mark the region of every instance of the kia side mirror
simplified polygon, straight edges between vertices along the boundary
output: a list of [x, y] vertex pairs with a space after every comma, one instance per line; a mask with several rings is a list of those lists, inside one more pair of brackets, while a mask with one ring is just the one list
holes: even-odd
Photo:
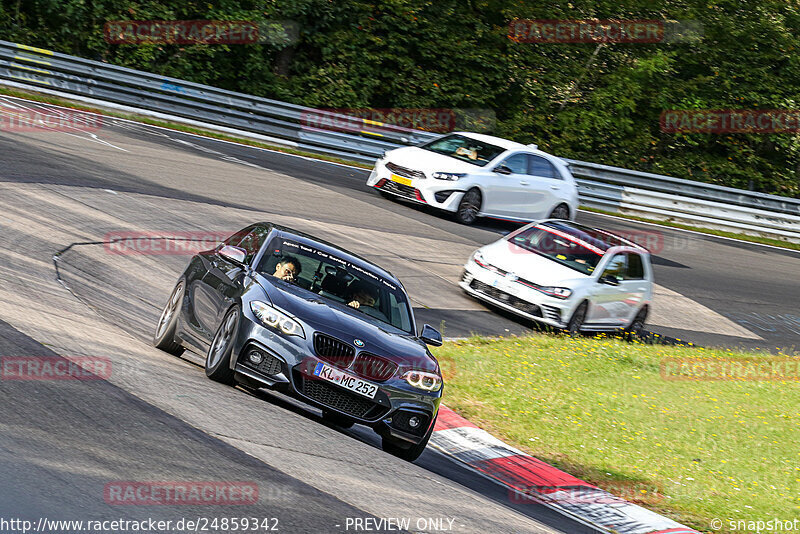
[[499, 174], [508, 175], [512, 174], [512, 170], [508, 167], [505, 165], [501, 164], [494, 168], [493, 171], [494, 172]]

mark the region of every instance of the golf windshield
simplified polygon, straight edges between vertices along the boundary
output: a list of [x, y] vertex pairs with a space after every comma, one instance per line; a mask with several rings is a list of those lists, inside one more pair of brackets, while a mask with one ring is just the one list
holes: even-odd
[[609, 245], [567, 227], [559, 228], [545, 224], [541, 224], [524, 229], [508, 238], [514, 245], [529, 251], [539, 254], [579, 272], [589, 275], [593, 272]]
[[404, 290], [392, 280], [388, 280], [370, 270], [310, 245], [287, 238], [278, 237], [271, 243], [258, 268], [262, 274], [278, 278], [312, 292], [327, 299], [346, 306], [372, 319], [389, 325], [408, 333], [412, 333], [410, 308]]
[[421, 146], [421, 148], [440, 154], [444, 155], [479, 166], [484, 166], [500, 154], [506, 149], [468, 137], [456, 134], [452, 134], [436, 140]]

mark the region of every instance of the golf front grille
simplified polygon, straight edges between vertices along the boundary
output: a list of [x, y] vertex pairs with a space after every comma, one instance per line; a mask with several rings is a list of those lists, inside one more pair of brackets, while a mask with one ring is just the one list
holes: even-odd
[[474, 290], [495, 300], [508, 305], [525, 313], [538, 317], [542, 317], [541, 309], [537, 305], [527, 302], [512, 295], [480, 281], [474, 278], [469, 286]]
[[355, 348], [344, 342], [322, 333], [316, 333], [314, 336], [314, 348], [317, 356], [337, 367], [342, 368], [346, 368], [350, 366], [355, 356]]
[[302, 393], [306, 396], [320, 404], [334, 409], [356, 418], [373, 420], [381, 416], [388, 409], [371, 401], [371, 400], [328, 383], [322, 380], [304, 377], [302, 381]]

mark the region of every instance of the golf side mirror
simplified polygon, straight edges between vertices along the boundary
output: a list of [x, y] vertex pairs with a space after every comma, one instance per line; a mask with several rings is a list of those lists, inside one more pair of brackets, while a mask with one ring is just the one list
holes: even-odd
[[601, 282], [601, 283], [613, 286], [618, 286], [621, 284], [620, 283], [616, 277], [610, 274], [606, 274], [602, 276], [601, 277], [599, 281]]

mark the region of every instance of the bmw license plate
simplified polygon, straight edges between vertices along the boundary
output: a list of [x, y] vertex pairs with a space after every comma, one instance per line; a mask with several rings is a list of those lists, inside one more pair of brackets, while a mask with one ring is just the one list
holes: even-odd
[[412, 182], [412, 180], [392, 173], [390, 177], [392, 181], [408, 186], [411, 186]]
[[371, 399], [375, 397], [379, 387], [371, 383], [352, 376], [320, 362], [316, 366], [313, 372], [314, 375], [324, 380], [331, 382], [356, 393]]

